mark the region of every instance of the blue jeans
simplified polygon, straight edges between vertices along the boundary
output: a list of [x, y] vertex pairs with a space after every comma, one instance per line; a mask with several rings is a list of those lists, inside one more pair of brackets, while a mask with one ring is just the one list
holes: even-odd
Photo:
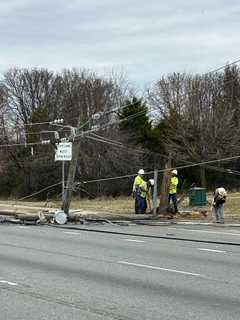
[[168, 204], [170, 204], [171, 199], [174, 206], [175, 213], [177, 213], [178, 212], [177, 201], [176, 193], [172, 194], [169, 194], [168, 200]]
[[215, 206], [213, 206], [213, 212], [215, 216], [215, 222], [220, 223], [224, 223], [224, 211], [222, 203], [221, 205]]
[[142, 198], [140, 195], [136, 195], [135, 202], [135, 213], [138, 214], [142, 214], [146, 213], [147, 205], [146, 198]]

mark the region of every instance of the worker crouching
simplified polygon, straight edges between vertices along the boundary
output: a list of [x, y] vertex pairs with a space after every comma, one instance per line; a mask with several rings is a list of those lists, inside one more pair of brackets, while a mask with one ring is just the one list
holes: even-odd
[[149, 213], [151, 213], [152, 209], [152, 203], [151, 205], [152, 199], [152, 188], [154, 185], [154, 179], [150, 179], [146, 182], [145, 180], [140, 186], [141, 190], [141, 197], [143, 198], [144, 204], [144, 209], [145, 209], [143, 213], [146, 213], [148, 207], [149, 210]]
[[227, 194], [226, 190], [222, 187], [218, 188], [217, 188], [214, 193], [214, 197], [212, 205], [214, 218], [216, 223], [220, 223], [224, 224], [224, 209], [223, 205], [226, 201]]

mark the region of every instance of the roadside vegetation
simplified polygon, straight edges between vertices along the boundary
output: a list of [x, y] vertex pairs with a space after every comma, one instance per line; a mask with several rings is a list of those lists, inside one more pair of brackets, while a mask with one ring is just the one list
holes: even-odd
[[[153, 83], [141, 94], [120, 74], [114, 73], [102, 76], [90, 71], [74, 69], [56, 73], [45, 69], [27, 69], [13, 68], [2, 74], [0, 86], [0, 196], [5, 199], [20, 199], [30, 195], [35, 199], [46, 201], [61, 198], [62, 163], [54, 160], [56, 143], [65, 138], [71, 140], [71, 127], [76, 127], [77, 136], [80, 141], [80, 149], [73, 192], [74, 197], [81, 198], [81, 205], [91, 208], [97, 202], [99, 208], [118, 210], [117, 205], [125, 212], [132, 208], [131, 191], [133, 177], [140, 168], [152, 172], [154, 168], [162, 170], [170, 159], [172, 167], [179, 167], [179, 192], [186, 191], [193, 183], [200, 187], [205, 187], [210, 191], [219, 186], [224, 186], [228, 191], [239, 190], [240, 161], [238, 157], [240, 153], [240, 69], [233, 65], [207, 75], [176, 73], [163, 76]], [[57, 126], [52, 122], [57, 119], [64, 119], [63, 126]], [[211, 161], [214, 163], [195, 166], [193, 164]], [[89, 133], [80, 137], [82, 130]], [[65, 163], [65, 169], [67, 173], [69, 163]], [[159, 174], [159, 185], [163, 175]], [[49, 140], [51, 144], [41, 142]], [[100, 197], [105, 200], [93, 200]], [[101, 116], [95, 118], [96, 113]], [[150, 173], [147, 178], [153, 177]]]
[[[84, 215], [92, 215], [96, 214], [101, 216], [116, 215], [126, 216], [134, 214], [134, 200], [130, 197], [121, 196], [116, 198], [108, 197], [102, 197], [93, 199], [81, 198], [74, 198], [71, 203], [71, 210], [79, 210]], [[25, 201], [17, 202], [19, 201], [1, 200], [0, 203], [0, 210], [6, 209], [5, 210], [30, 213], [37, 212], [44, 209], [49, 210], [61, 207], [61, 201], [52, 199], [52, 200], [46, 203], [45, 201]], [[181, 212], [183, 213], [181, 217], [179, 214], [178, 218], [186, 219], [200, 219], [207, 222], [212, 220], [211, 206], [210, 204], [212, 200], [212, 194], [209, 192], [208, 197], [209, 204], [202, 207], [189, 207], [189, 200], [187, 196], [179, 207]], [[226, 220], [229, 222], [233, 221], [240, 222], [239, 207], [240, 197], [240, 193], [237, 192], [228, 194], [227, 201], [224, 208], [225, 216]], [[201, 211], [207, 211], [207, 218], [201, 215]], [[191, 211], [190, 215], [186, 214]]]

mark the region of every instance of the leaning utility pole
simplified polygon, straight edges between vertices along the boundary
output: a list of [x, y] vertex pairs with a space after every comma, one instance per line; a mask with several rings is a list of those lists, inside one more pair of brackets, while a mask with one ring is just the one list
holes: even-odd
[[158, 213], [162, 214], [166, 213], [166, 212], [168, 205], [168, 200], [169, 188], [171, 173], [172, 158], [170, 154], [169, 157], [165, 165], [165, 169], [163, 173], [163, 177], [161, 185], [160, 198], [160, 202], [159, 211]]
[[[69, 210], [72, 197], [73, 188], [74, 182], [77, 166], [79, 156], [81, 139], [80, 138], [76, 139], [76, 128], [69, 126], [71, 130], [71, 136], [73, 141], [72, 146], [72, 159], [69, 166], [68, 172], [68, 176], [62, 203], [62, 209], [65, 213], [68, 217], [69, 215]], [[81, 123], [81, 116], [79, 115], [78, 123], [77, 124], [78, 128], [80, 127]]]
[[69, 209], [71, 201], [72, 195], [73, 187], [76, 171], [78, 160], [80, 148], [80, 139], [73, 141], [72, 150], [72, 159], [69, 166], [67, 182], [65, 189], [62, 206], [62, 210], [64, 211], [67, 216], [69, 216]]

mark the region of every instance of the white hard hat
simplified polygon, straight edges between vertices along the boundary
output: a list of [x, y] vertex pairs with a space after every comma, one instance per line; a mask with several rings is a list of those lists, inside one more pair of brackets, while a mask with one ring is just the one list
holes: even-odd
[[216, 189], [217, 193], [221, 196], [226, 196], [227, 194], [226, 190], [222, 187], [220, 187]]
[[138, 172], [138, 174], [143, 175], [144, 175], [145, 171], [142, 169], [141, 168]]
[[149, 184], [150, 182], [151, 186], [154, 186], [154, 179], [149, 179]]
[[175, 168], [173, 171], [172, 169], [172, 174], [177, 175], [178, 175], [178, 172]]

